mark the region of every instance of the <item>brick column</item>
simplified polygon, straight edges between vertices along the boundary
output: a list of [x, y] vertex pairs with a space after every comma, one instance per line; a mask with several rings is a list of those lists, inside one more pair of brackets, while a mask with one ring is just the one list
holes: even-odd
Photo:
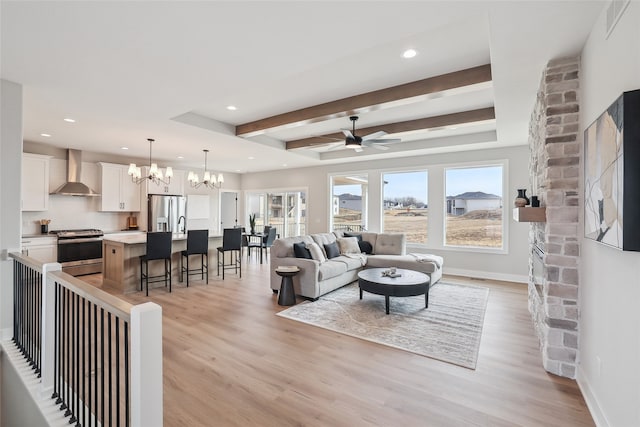
[[533, 284], [532, 264], [534, 255], [530, 253], [529, 307], [541, 345], [543, 364], [546, 370], [557, 375], [575, 378], [578, 359], [578, 331], [579, 327], [578, 296], [579, 277], [578, 270], [579, 251], [578, 236], [578, 219], [580, 200], [578, 185], [580, 162], [581, 139], [578, 134], [579, 126], [579, 57], [551, 60], [544, 71], [530, 125], [530, 176], [532, 193], [539, 196], [542, 206], [546, 206], [546, 223], [531, 223], [530, 244], [537, 243], [545, 252], [544, 259], [545, 271], [541, 296]]

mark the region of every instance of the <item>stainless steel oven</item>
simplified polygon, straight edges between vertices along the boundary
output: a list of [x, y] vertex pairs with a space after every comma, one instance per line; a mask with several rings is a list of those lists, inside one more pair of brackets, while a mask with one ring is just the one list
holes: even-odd
[[58, 249], [57, 260], [62, 266], [62, 270], [69, 274], [75, 276], [98, 273], [102, 272], [102, 245], [103, 233], [101, 230], [89, 229], [81, 230], [62, 230], [50, 232], [58, 236]]

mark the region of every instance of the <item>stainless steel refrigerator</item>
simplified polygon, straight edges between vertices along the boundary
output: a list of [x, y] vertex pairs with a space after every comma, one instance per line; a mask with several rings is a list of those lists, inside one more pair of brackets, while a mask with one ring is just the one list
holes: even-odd
[[153, 232], [170, 231], [174, 233], [182, 233], [186, 231], [186, 198], [181, 196], [161, 195], [148, 195], [148, 211], [147, 232]]

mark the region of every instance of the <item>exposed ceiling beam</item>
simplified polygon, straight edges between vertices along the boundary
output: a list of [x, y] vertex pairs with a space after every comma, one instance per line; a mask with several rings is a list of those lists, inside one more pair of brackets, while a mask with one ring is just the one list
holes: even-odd
[[337, 118], [395, 106], [405, 103], [417, 102], [445, 91], [459, 89], [492, 81], [490, 64], [480, 66], [432, 77], [417, 81], [374, 91], [293, 111], [236, 126], [236, 136], [249, 137], [265, 133], [269, 130], [283, 129], [299, 126], [304, 124], [320, 122]]
[[[400, 122], [374, 126], [357, 130], [358, 136], [364, 136], [377, 131], [384, 131], [390, 134], [419, 130], [423, 130], [436, 128], [444, 126], [451, 126], [496, 119], [494, 107], [466, 111]], [[344, 139], [344, 134], [340, 132], [320, 136], [301, 139], [286, 142], [286, 148], [287, 150], [327, 144], [331, 138], [338, 140]]]

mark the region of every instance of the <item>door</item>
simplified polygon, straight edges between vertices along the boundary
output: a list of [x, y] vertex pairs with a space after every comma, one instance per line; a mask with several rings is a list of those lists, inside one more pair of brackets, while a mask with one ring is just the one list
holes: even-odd
[[225, 228], [230, 228], [234, 227], [238, 225], [237, 216], [237, 210], [238, 192], [221, 192], [220, 197], [220, 230], [223, 230]]

